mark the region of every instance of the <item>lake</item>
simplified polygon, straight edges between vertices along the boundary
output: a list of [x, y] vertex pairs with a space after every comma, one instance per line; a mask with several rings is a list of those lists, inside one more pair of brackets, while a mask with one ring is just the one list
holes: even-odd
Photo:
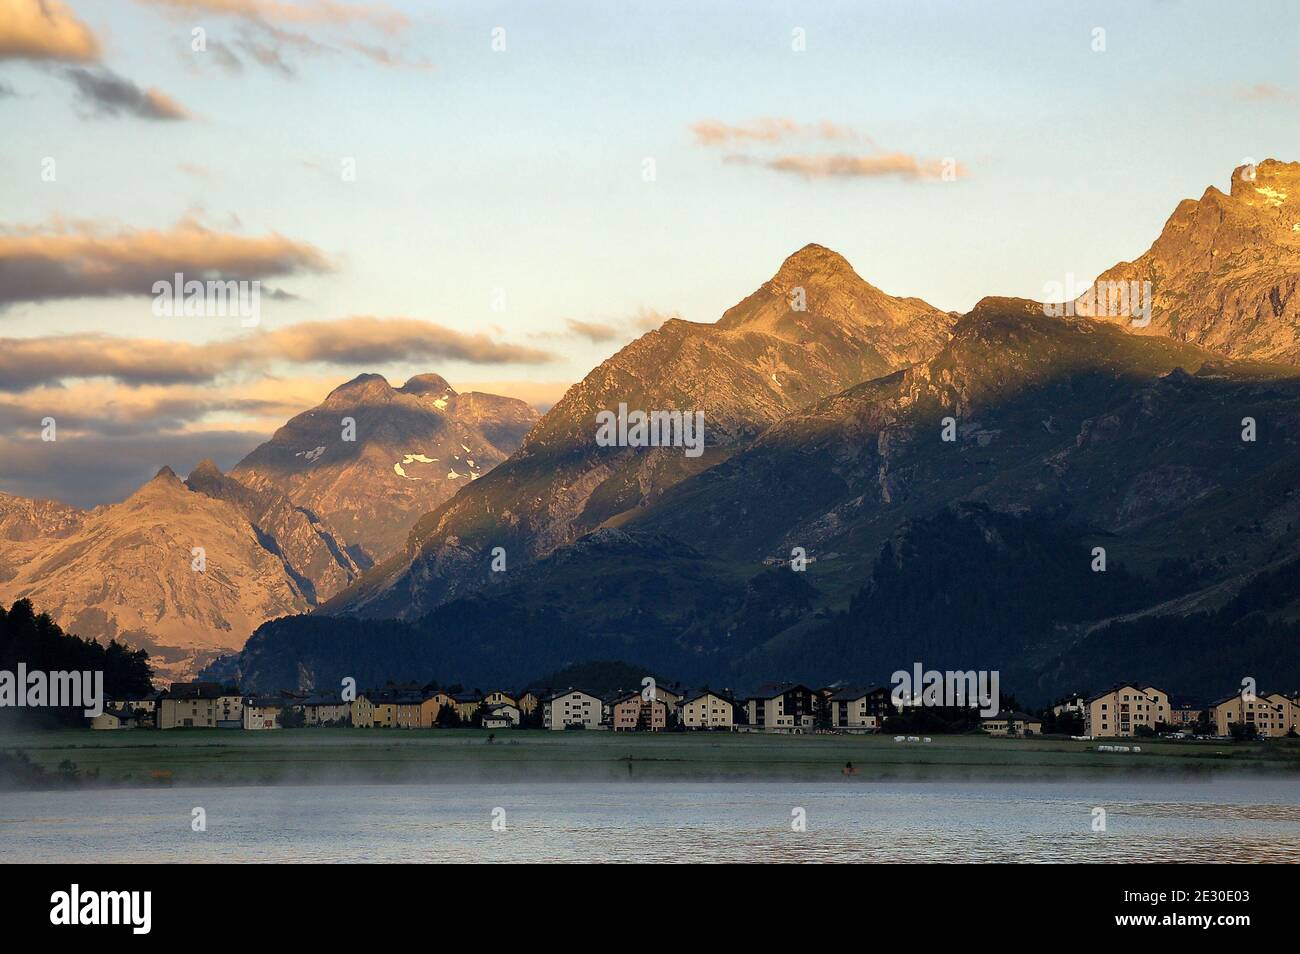
[[[705, 862], [709, 861], [972, 862], [1300, 862], [1300, 788], [1293, 779], [1237, 777], [1203, 781], [931, 782], [744, 783], [644, 782], [497, 784], [214, 786], [9, 793], [0, 795], [0, 862], [539, 862], [594, 861]], [[194, 808], [206, 812], [207, 831], [191, 830]], [[1105, 832], [1092, 831], [1097, 807], [1105, 810]], [[791, 830], [801, 809], [807, 830]]]

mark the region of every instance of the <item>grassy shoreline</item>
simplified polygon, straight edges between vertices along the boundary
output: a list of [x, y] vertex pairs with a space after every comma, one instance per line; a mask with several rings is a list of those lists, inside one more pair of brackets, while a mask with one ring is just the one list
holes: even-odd
[[230, 730], [103, 732], [72, 730], [0, 734], [0, 752], [23, 752], [35, 764], [53, 773], [64, 760], [75, 763], [82, 784], [103, 786], [246, 785], [350, 781], [380, 783], [458, 781], [531, 782], [594, 780], [819, 781], [842, 779], [846, 761], [858, 770], [848, 781], [951, 780], [1038, 781], [1179, 776], [1200, 780], [1227, 773], [1300, 773], [1300, 740], [1280, 740], [1266, 743], [1118, 740], [1142, 746], [1141, 754], [1095, 752], [1098, 741], [1078, 742], [1063, 738], [1005, 739], [982, 736], [934, 736], [931, 743], [896, 743], [891, 736], [779, 736], [715, 733], [624, 734], [529, 731], [489, 732], [464, 730], [301, 729], [259, 733]]

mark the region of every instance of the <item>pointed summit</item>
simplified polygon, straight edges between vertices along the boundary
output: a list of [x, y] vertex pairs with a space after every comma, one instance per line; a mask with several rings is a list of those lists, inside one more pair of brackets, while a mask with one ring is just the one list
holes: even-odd
[[170, 466], [164, 465], [159, 469], [149, 483], [161, 482], [159, 483], [180, 483], [179, 478]]
[[818, 244], [810, 243], [786, 258], [772, 279], [772, 285], [784, 288], [814, 280], [825, 281], [840, 278], [849, 278], [862, 281], [848, 261], [839, 253]]

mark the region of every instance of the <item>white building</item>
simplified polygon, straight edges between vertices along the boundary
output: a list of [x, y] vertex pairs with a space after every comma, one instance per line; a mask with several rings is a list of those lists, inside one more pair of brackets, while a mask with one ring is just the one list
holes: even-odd
[[519, 708], [512, 704], [499, 704], [484, 707], [482, 714], [482, 729], [501, 729], [517, 727], [520, 721], [521, 715]]
[[561, 731], [571, 725], [580, 726], [586, 729], [598, 729], [602, 727], [603, 702], [600, 698], [590, 693], [577, 689], [571, 688], [547, 697], [543, 703], [544, 710], [543, 717], [544, 728]]
[[734, 706], [730, 701], [708, 690], [703, 690], [696, 692], [688, 693], [681, 699], [680, 720], [683, 726], [694, 729], [734, 729]]

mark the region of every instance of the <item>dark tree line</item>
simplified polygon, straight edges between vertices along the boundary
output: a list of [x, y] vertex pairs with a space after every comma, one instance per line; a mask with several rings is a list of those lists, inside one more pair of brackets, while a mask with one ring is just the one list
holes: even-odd
[[[132, 650], [114, 640], [106, 645], [65, 633], [46, 613], [36, 614], [29, 600], [19, 599], [7, 611], [0, 606], [0, 670], [17, 675], [19, 662], [25, 664], [27, 672], [88, 671], [103, 671], [104, 699], [146, 695], [152, 690], [148, 652], [142, 650]], [[0, 708], [0, 719], [23, 718], [30, 721], [76, 725], [85, 724], [81, 708], [39, 710]]]

